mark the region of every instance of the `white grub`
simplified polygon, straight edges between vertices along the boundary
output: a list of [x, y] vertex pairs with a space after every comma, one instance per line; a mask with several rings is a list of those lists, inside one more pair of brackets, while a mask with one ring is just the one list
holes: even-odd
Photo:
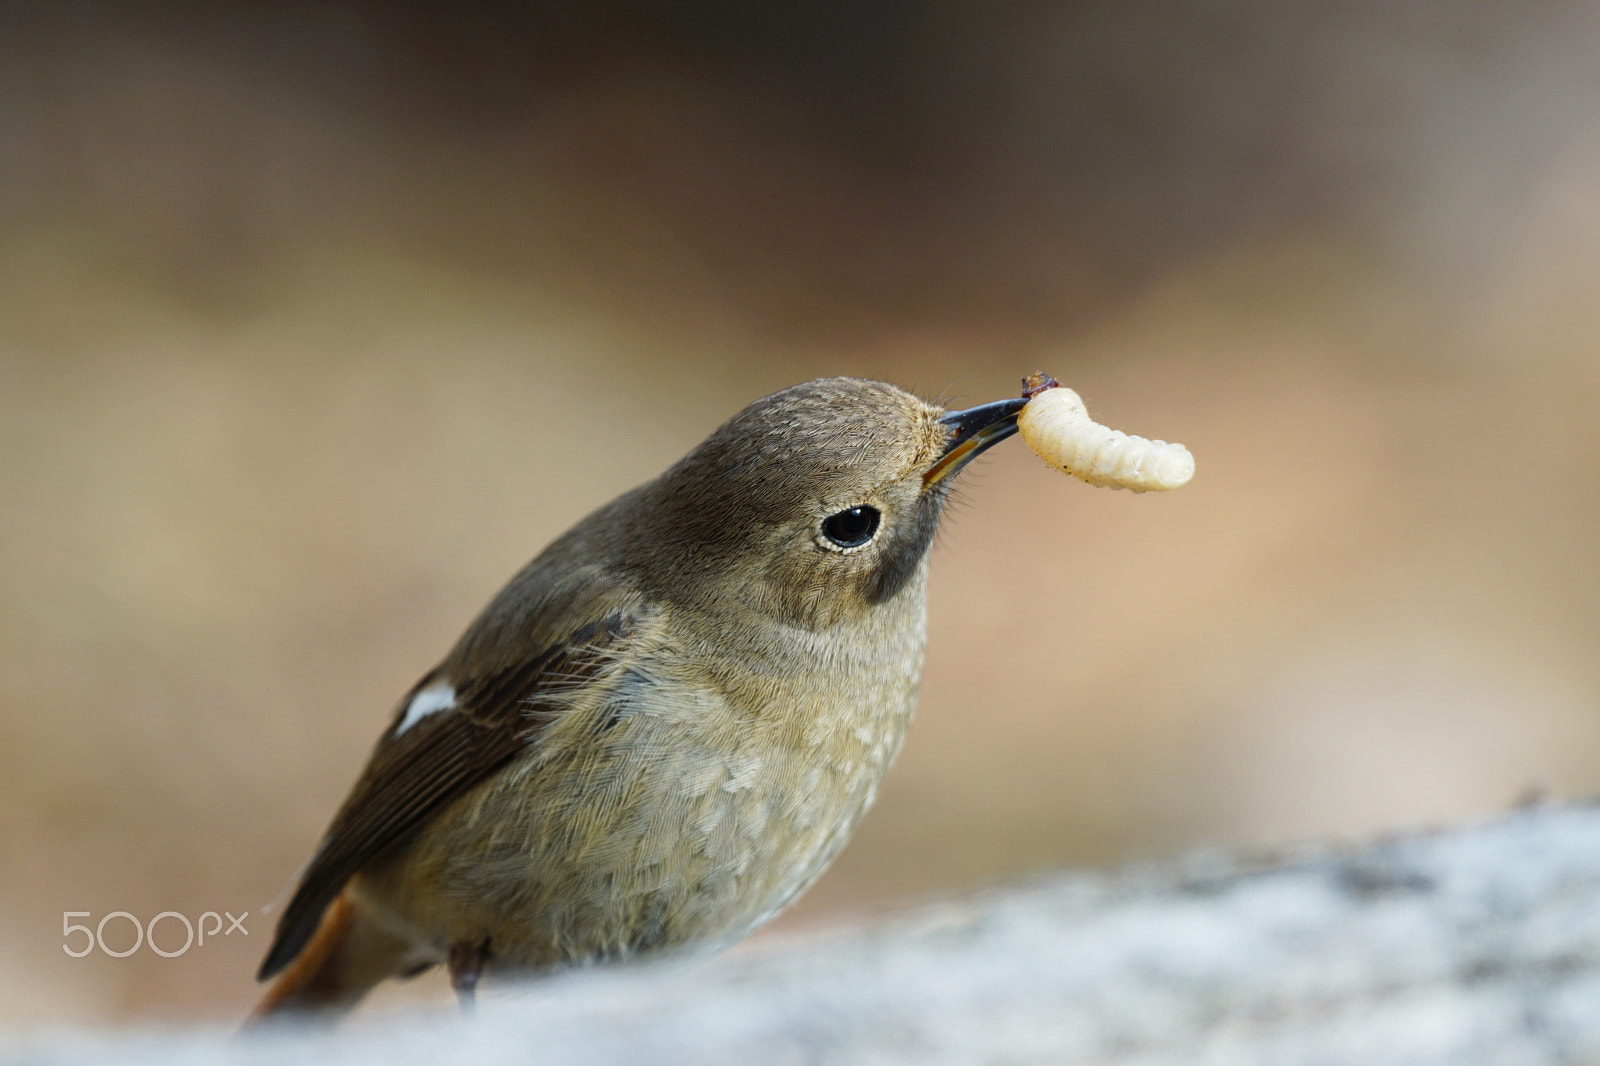
[[1196, 466], [1192, 455], [1184, 445], [1125, 434], [1092, 421], [1079, 394], [1069, 388], [1055, 386], [1036, 393], [1023, 408], [1018, 419], [1020, 434], [1031, 449], [1049, 464], [1092, 485], [1142, 492], [1152, 490], [1168, 490], [1180, 487], [1192, 478]]

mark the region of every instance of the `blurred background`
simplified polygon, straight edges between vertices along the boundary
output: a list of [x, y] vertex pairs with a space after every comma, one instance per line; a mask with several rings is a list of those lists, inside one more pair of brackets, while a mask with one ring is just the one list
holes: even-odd
[[[929, 658], [918, 721], [878, 806], [836, 867], [769, 936], [1056, 868], [1105, 866], [1193, 848], [1346, 839], [1488, 816], [1527, 795], [1591, 796], [1600, 780], [1600, 2], [1215, 3], [677, 0], [464, 3], [5, 4], [0, 20], [0, 1024], [237, 1017], [250, 1001], [272, 920], [261, 913], [303, 863], [398, 699], [518, 566], [587, 510], [656, 473], [751, 398], [820, 374], [872, 375], [963, 404], [1016, 395], [1021, 375], [1042, 367], [1080, 390], [1102, 422], [1191, 446], [1199, 475], [1170, 498], [1094, 490], [1050, 472], [1016, 443], [971, 468], [933, 559]], [[247, 930], [177, 955], [65, 956], [62, 913], [248, 913]], [[381, 996], [447, 998], [441, 980]], [[134, 939], [120, 918], [103, 931], [115, 951]]]

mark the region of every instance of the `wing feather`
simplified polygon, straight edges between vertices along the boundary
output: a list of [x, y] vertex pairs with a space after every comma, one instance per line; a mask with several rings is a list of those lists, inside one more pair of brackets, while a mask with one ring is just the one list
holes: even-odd
[[[637, 615], [619, 608], [531, 655], [512, 659], [512, 664], [462, 678], [454, 655], [412, 688], [325, 835], [278, 924], [273, 943], [259, 971], [258, 980], [268, 979], [289, 964], [314, 934], [325, 910], [353, 875], [390, 848], [402, 842], [443, 807], [500, 769], [538, 736], [549, 717], [536, 712], [552, 709], [551, 690], [578, 684], [592, 675], [634, 628]], [[455, 707], [430, 714], [401, 730], [406, 705], [417, 692], [444, 677], [457, 691]]]

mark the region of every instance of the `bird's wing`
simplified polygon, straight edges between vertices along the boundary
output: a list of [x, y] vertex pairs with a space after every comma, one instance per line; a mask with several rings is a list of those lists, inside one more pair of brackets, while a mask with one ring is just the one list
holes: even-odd
[[[560, 595], [529, 611], [517, 611], [505, 593], [480, 617], [445, 663], [424, 677], [408, 694], [333, 821], [279, 921], [273, 943], [258, 973], [258, 981], [273, 976], [295, 958], [315, 931], [325, 910], [352, 876], [387, 849], [401, 842], [451, 801], [490, 776], [536, 738], [555, 706], [551, 692], [577, 685], [593, 675], [635, 629], [640, 611], [638, 600], [618, 592], [584, 596], [581, 606]], [[441, 693], [438, 710], [408, 715], [418, 695], [431, 689]], [[454, 694], [447, 706], [437, 683], [447, 681]], [[581, 625], [563, 627], [558, 620], [586, 619]]]

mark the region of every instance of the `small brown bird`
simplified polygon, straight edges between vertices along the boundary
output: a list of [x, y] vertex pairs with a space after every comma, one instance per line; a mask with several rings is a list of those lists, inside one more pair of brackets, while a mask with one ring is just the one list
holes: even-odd
[[280, 921], [258, 979], [278, 978], [255, 1013], [349, 1008], [379, 981], [445, 964], [466, 1005], [481, 973], [528, 973], [687, 945], [727, 945], [774, 915], [821, 875], [872, 801], [910, 721], [924, 658], [926, 557], [953, 477], [974, 455], [1015, 432], [1020, 398], [948, 413], [888, 384], [839, 377], [802, 384], [752, 403], [665, 473], [591, 514], [535, 558], [493, 599], [445, 658], [407, 693], [317, 849]]

